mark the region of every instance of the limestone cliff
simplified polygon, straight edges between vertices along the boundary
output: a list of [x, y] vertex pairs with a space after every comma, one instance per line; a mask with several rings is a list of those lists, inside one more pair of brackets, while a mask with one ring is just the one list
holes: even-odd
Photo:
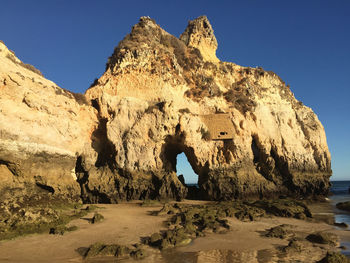
[[91, 135], [98, 125], [95, 111], [87, 102], [83, 94], [74, 94], [62, 89], [52, 82], [44, 78], [39, 71], [29, 64], [25, 64], [18, 59], [12, 51], [8, 50], [4, 44], [0, 41], [0, 179], [0, 200], [9, 199], [14, 196], [32, 196], [48, 193], [57, 196], [63, 196], [78, 200], [81, 193], [79, 185], [76, 181], [75, 169], [77, 156], [84, 151], [84, 147], [90, 147]]
[[[180, 38], [172, 36], [157, 25], [155, 21], [147, 17], [142, 17], [129, 34], [118, 44], [106, 65], [106, 71], [85, 94], [88, 105], [78, 103], [72, 93], [66, 91], [34, 72], [26, 70], [17, 58], [10, 60], [11, 54], [3, 44], [0, 48], [0, 124], [0, 175], [9, 186], [27, 182], [50, 189], [55, 195], [59, 193], [78, 195], [86, 202], [116, 202], [120, 200], [151, 198], [170, 198], [181, 199], [186, 197], [188, 189], [178, 178], [176, 172], [176, 157], [181, 151], [185, 153], [193, 169], [198, 175], [199, 191], [195, 194], [197, 198], [220, 200], [253, 196], [260, 197], [279, 194], [310, 196], [328, 194], [331, 171], [330, 160], [324, 129], [313, 111], [296, 100], [289, 88], [277, 75], [259, 68], [242, 67], [232, 63], [218, 61], [216, 56], [217, 42], [208, 19], [203, 16], [189, 22], [188, 26]], [[2, 189], [9, 189], [6, 183], [1, 183]]]

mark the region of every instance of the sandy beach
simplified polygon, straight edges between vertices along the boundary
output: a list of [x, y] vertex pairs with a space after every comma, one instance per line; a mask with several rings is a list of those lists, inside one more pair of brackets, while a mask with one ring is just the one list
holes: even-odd
[[[282, 256], [278, 248], [288, 246], [288, 239], [268, 238], [262, 235], [267, 229], [284, 224], [293, 231], [293, 235], [300, 237], [305, 237], [309, 234], [316, 232], [330, 232], [338, 235], [342, 241], [350, 243], [350, 230], [337, 228], [327, 224], [290, 218], [272, 217], [250, 222], [242, 222], [235, 218], [228, 218], [230, 230], [222, 234], [206, 232], [204, 237], [194, 239], [189, 245], [161, 251], [155, 248], [145, 246], [147, 256], [138, 262], [278, 262], [293, 262], [298, 260], [302, 262], [315, 262], [330, 249], [337, 250], [326, 245], [315, 246], [312, 242], [304, 241], [301, 253], [288, 253]], [[83, 258], [75, 250], [81, 247], [87, 247], [96, 242], [101, 242], [108, 244], [132, 245], [140, 242], [143, 238], [151, 235], [156, 232], [168, 229], [165, 223], [170, 215], [163, 215], [153, 216], [152, 212], [161, 210], [162, 206], [142, 207], [139, 202], [126, 203], [109, 205], [98, 205], [98, 212], [106, 218], [98, 224], [90, 224], [86, 219], [92, 216], [91, 213], [84, 218], [74, 220], [69, 224], [77, 226], [78, 230], [61, 235], [37, 234], [0, 242], [0, 262], [84, 262]], [[92, 258], [84, 261], [89, 262], [116, 262], [114, 258]], [[133, 262], [133, 259], [125, 259], [120, 262]], [[206, 202], [197, 201], [198, 205]]]

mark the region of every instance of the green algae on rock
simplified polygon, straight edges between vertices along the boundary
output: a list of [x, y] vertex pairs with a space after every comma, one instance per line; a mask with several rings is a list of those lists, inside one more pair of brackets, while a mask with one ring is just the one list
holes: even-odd
[[70, 203], [65, 200], [49, 199], [40, 199], [27, 201], [23, 198], [20, 204], [18, 203], [21, 201], [9, 200], [6, 207], [0, 205], [0, 240], [12, 239], [16, 237], [31, 234], [40, 233], [63, 234], [66, 232], [77, 230], [75, 226], [65, 226], [71, 221], [75, 219], [80, 218], [86, 215], [96, 208], [92, 207], [88, 209], [79, 204]]
[[338, 252], [327, 252], [326, 256], [321, 260], [317, 263], [350, 263], [350, 259], [344, 255]]
[[92, 224], [98, 223], [104, 220], [104, 216], [99, 213], [95, 212], [93, 216], [89, 222]]
[[64, 225], [58, 225], [58, 226], [50, 228], [49, 233], [50, 234], [56, 234], [63, 235], [64, 233], [74, 231], [78, 229], [78, 227], [76, 226], [70, 226], [68, 227]]
[[339, 243], [339, 239], [338, 236], [332, 233], [324, 232], [317, 232], [307, 236], [306, 239], [311, 242], [322, 244], [329, 244], [335, 246]]
[[287, 238], [288, 236], [292, 234], [292, 231], [289, 229], [287, 229], [287, 227], [290, 228], [292, 226], [281, 225], [268, 229], [266, 234], [264, 235], [267, 237], [271, 237], [283, 239]]
[[91, 245], [87, 248], [82, 247], [77, 249], [78, 253], [85, 258], [106, 257], [111, 257], [121, 259], [123, 259], [131, 257], [135, 259], [140, 259], [144, 257], [145, 257], [145, 251], [139, 246], [141, 245], [131, 246], [127, 246], [115, 244], [106, 244], [98, 242]]
[[[279, 199], [277, 200], [243, 201], [223, 202], [214, 204], [200, 205], [189, 205], [178, 203], [173, 204], [167, 203], [155, 214], [160, 215], [172, 215], [168, 224], [169, 229], [165, 232], [155, 233], [146, 241], [147, 244], [162, 249], [184, 245], [188, 243], [193, 239], [204, 235], [209, 232], [220, 233], [225, 233], [231, 228], [225, 217], [235, 217], [242, 221], [252, 221], [264, 217], [273, 215], [277, 216], [292, 217], [300, 219], [304, 219], [312, 216], [306, 205], [301, 202], [288, 199]], [[288, 225], [283, 225], [269, 230], [267, 236], [285, 238], [292, 232], [287, 229]]]

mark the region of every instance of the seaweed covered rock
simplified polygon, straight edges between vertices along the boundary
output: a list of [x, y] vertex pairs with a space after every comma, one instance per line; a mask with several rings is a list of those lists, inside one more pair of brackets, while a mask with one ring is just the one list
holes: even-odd
[[289, 241], [288, 245], [284, 247], [283, 248], [282, 250], [287, 253], [298, 253], [302, 252], [305, 247], [304, 242], [301, 240], [291, 239], [293, 240]]
[[295, 199], [276, 199], [274, 200], [260, 200], [255, 202], [254, 205], [265, 210], [268, 213], [272, 214], [276, 216], [287, 217], [291, 217], [300, 219], [304, 219], [308, 217], [312, 217], [312, 214], [308, 207], [302, 202], [294, 200]]
[[350, 263], [350, 259], [344, 255], [338, 252], [327, 252], [326, 256], [321, 260], [317, 263]]
[[157, 233], [155, 233], [151, 235], [150, 240], [150, 244], [153, 246], [160, 246], [163, 238], [161, 234]]
[[335, 246], [339, 243], [339, 239], [338, 236], [332, 233], [324, 232], [318, 232], [311, 234], [306, 237], [307, 240], [314, 243], [324, 244], [328, 244], [334, 246]]
[[95, 212], [93, 216], [89, 222], [93, 224], [100, 222], [104, 220], [104, 216], [102, 214]]
[[131, 257], [136, 259], [140, 259], [144, 257], [145, 253], [143, 249], [138, 246], [127, 246], [115, 244], [106, 244], [98, 242], [91, 245], [87, 248], [78, 248], [77, 251], [79, 254], [85, 258], [106, 257], [111, 257], [121, 259], [123, 259]]
[[224, 218], [226, 214], [223, 208], [218, 205], [189, 205], [169, 204], [165, 204], [158, 214], [164, 215], [164, 211], [171, 211], [171, 213], [166, 213], [172, 215], [169, 224], [169, 228], [166, 232], [152, 234], [148, 241], [148, 244], [163, 249], [186, 245], [190, 243], [196, 237], [205, 235], [208, 232], [212, 232], [221, 233], [227, 231], [230, 227]]
[[50, 228], [49, 233], [50, 234], [62, 235], [66, 233], [67, 232], [69, 232], [77, 230], [79, 228], [76, 226], [70, 226], [68, 227], [64, 225], [58, 225], [58, 226]]
[[263, 209], [249, 204], [240, 207], [236, 210], [239, 210], [234, 214], [236, 218], [242, 221], [254, 221], [266, 215], [266, 210]]
[[164, 233], [163, 238], [161, 242], [160, 248], [163, 249], [174, 247], [183, 246], [189, 244], [192, 240], [190, 237], [189, 233], [182, 227], [177, 227], [172, 230], [169, 230]]
[[[193, 239], [197, 237], [204, 236], [208, 233], [225, 233], [231, 228], [226, 217], [234, 217], [242, 221], [251, 221], [258, 220], [263, 217], [274, 215], [288, 217], [295, 217], [301, 219], [311, 216], [306, 205], [300, 202], [294, 202], [285, 198], [280, 200], [248, 201], [222, 202], [213, 204], [199, 205], [194, 205], [174, 203], [175, 204], [167, 203], [158, 211], [153, 214], [158, 215], [171, 215], [168, 224], [169, 229], [167, 231], [153, 234], [147, 239], [146, 243], [152, 246], [162, 249], [184, 245], [189, 243]], [[267, 230], [266, 237], [275, 237], [284, 239], [294, 235], [290, 225], [280, 225]], [[289, 207], [287, 212], [285, 211], [287, 204], [294, 205]], [[304, 213], [302, 217], [300, 213]]]
[[281, 225], [268, 229], [266, 234], [264, 235], [267, 237], [271, 237], [283, 239], [287, 238], [288, 236], [292, 234], [292, 231], [286, 227], [289, 227], [285, 225]]
[[334, 225], [338, 227], [344, 228], [348, 228], [348, 224], [347, 224], [344, 222], [339, 222], [341, 223], [335, 222]]
[[71, 220], [79, 218], [86, 215], [89, 211], [77, 204], [68, 204], [62, 201], [59, 201], [55, 199], [37, 200], [32, 200], [29, 205], [26, 200], [23, 200], [24, 203], [12, 203], [10, 199], [6, 204], [6, 207], [0, 207], [0, 240], [11, 239], [20, 236], [37, 233], [46, 233], [63, 235], [64, 233], [76, 230], [76, 226], [66, 226]]

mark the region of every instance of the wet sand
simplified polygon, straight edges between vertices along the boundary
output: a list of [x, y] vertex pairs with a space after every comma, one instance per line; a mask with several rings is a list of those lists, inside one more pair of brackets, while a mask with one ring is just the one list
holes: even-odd
[[334, 195], [327, 201], [323, 202], [319, 202], [308, 205], [314, 217], [319, 220], [326, 222], [331, 225], [335, 223], [345, 223], [349, 226], [345, 228], [344, 227], [330, 226], [334, 229], [332, 231], [337, 234], [340, 238], [340, 245], [345, 247], [346, 249], [342, 250], [342, 253], [350, 257], [350, 212], [340, 210], [336, 208], [336, 203], [340, 202], [349, 201], [349, 195], [343, 196], [338, 196]]
[[[159, 207], [142, 207], [138, 204], [135, 203], [108, 205], [97, 205], [104, 208], [98, 211], [106, 218], [101, 222], [96, 224], [90, 224], [87, 220], [79, 219], [71, 221], [69, 225], [74, 225], [78, 226], [78, 230], [60, 235], [53, 235], [45, 234], [22, 237], [9, 241], [2, 241], [0, 244], [0, 262], [82, 262], [82, 257], [74, 250], [80, 247], [87, 247], [96, 242], [125, 244], [126, 245], [132, 244], [140, 242], [140, 237], [148, 236], [153, 233], [167, 228], [162, 224], [166, 218], [159, 216], [155, 217], [150, 215], [149, 211], [159, 210]], [[93, 213], [85, 217], [92, 217]]]
[[[164, 222], [168, 219], [168, 215], [160, 216], [153, 216], [150, 212], [159, 210], [162, 206], [146, 207], [141, 207], [138, 202], [112, 205], [98, 205], [104, 208], [97, 211], [104, 216], [105, 220], [97, 224], [89, 224], [87, 220], [81, 219], [74, 220], [69, 224], [78, 226], [79, 230], [61, 235], [53, 235], [45, 234], [22, 237], [9, 241], [1, 241], [0, 246], [0, 262], [83, 262], [82, 258], [75, 250], [80, 247], [87, 247], [95, 242], [114, 243], [128, 245], [140, 242], [141, 238], [166, 229]], [[258, 221], [248, 222], [242, 222], [234, 218], [229, 218], [230, 231], [224, 234], [206, 233], [205, 237], [197, 238], [187, 246], [171, 249], [161, 252], [157, 249], [147, 248], [148, 257], [138, 262], [240, 262], [277, 262], [276, 248], [288, 245], [288, 240], [275, 238], [266, 238], [261, 235], [265, 230], [283, 224], [289, 224], [294, 231], [303, 235], [318, 231], [325, 231], [334, 233], [340, 236], [343, 242], [350, 244], [350, 231], [336, 228], [325, 223], [319, 223], [287, 218], [271, 217], [273, 218], [263, 218]], [[114, 259], [91, 259], [86, 262], [116, 262]], [[117, 262], [133, 262], [131, 258]]]
[[[181, 255], [188, 258], [188, 262], [261, 262], [278, 262], [279, 259], [276, 254], [276, 248], [288, 245], [288, 239], [270, 238], [262, 237], [261, 234], [267, 229], [283, 224], [287, 224], [291, 225], [293, 230], [304, 236], [310, 233], [321, 231], [334, 233], [340, 236], [344, 240], [350, 241], [350, 231], [346, 230], [338, 230], [331, 226], [325, 223], [307, 222], [303, 220], [276, 217], [272, 218], [262, 218], [261, 220], [252, 222], [242, 222], [236, 219], [229, 218], [229, 221], [232, 228], [227, 234], [212, 234], [205, 237], [197, 238], [188, 246], [174, 249], [179, 254], [178, 259], [180, 259]], [[300, 262], [313, 262], [308, 260], [312, 256], [306, 253], [304, 258], [305, 260]], [[169, 256], [167, 262], [179, 262]], [[315, 253], [318, 251], [310, 252]]]

